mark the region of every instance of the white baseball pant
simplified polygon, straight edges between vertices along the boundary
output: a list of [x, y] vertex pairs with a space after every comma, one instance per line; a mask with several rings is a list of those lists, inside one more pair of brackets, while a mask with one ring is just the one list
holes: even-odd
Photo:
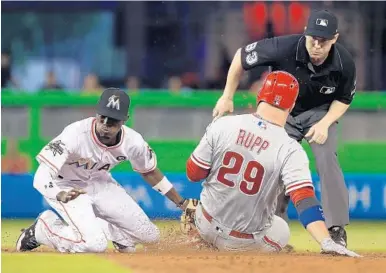
[[273, 217], [272, 225], [264, 231], [254, 233], [252, 238], [249, 239], [245, 238], [239, 238], [232, 236], [231, 232], [232, 230], [217, 222], [214, 218], [210, 221], [204, 216], [201, 203], [197, 208], [195, 216], [195, 223], [201, 237], [207, 242], [218, 248], [219, 250], [234, 251], [249, 251], [253, 250], [265, 252], [279, 252], [289, 243], [290, 233], [289, 227], [285, 220], [277, 216]]
[[[45, 213], [39, 218], [37, 222], [35, 235], [38, 242], [56, 249], [61, 252], [104, 252], [107, 248], [108, 244], [108, 240], [114, 241], [126, 247], [128, 251], [135, 251], [135, 245], [139, 243], [155, 243], [159, 241], [160, 235], [159, 229], [154, 225], [140, 207], [125, 190], [112, 177], [106, 181], [88, 181], [87, 186], [83, 188], [86, 192], [75, 199], [67, 203], [63, 203], [45, 196], [44, 188], [40, 187], [37, 188], [47, 201], [49, 205], [59, 213], [66, 223], [65, 223], [53, 213]], [[78, 186], [72, 182], [61, 181], [56, 184], [65, 191]]]

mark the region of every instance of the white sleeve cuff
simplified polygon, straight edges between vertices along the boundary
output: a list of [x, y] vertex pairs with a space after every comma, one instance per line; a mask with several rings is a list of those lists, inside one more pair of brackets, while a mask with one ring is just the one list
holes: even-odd
[[286, 190], [285, 195], [289, 195], [289, 193], [295, 190], [306, 187], [312, 187], [314, 189], [312, 182], [308, 181], [301, 181], [293, 183], [288, 186], [286, 186]]
[[191, 156], [192, 161], [198, 166], [204, 169], [209, 169], [211, 168], [211, 164], [204, 161], [200, 159], [196, 156], [193, 153]]

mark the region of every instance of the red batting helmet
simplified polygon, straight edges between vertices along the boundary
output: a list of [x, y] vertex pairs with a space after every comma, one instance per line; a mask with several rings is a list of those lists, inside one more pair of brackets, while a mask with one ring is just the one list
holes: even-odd
[[287, 72], [281, 71], [276, 71], [269, 73], [266, 77], [262, 87], [259, 92], [257, 98], [257, 103], [263, 101], [269, 104], [282, 109], [292, 109], [294, 105], [298, 95], [299, 91], [299, 86], [298, 82], [295, 77], [291, 74]]

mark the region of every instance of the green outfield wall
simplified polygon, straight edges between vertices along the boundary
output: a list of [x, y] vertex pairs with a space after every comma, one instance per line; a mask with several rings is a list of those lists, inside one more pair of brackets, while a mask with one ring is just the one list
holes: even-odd
[[[30, 158], [32, 164], [31, 171], [35, 170], [37, 166], [36, 162], [33, 158], [50, 139], [43, 137], [41, 132], [42, 126], [42, 111], [46, 108], [54, 109], [87, 107], [92, 108], [98, 102], [98, 96], [86, 96], [70, 93], [63, 93], [47, 92], [39, 94], [32, 94], [21, 92], [11, 92], [7, 90], [2, 90], [2, 110], [17, 109], [27, 109], [28, 131], [28, 137], [24, 137], [15, 139], [19, 151]], [[136, 127], [134, 123], [137, 108], [157, 108], [202, 109], [212, 109], [222, 92], [204, 91], [196, 92], [189, 94], [174, 94], [151, 90], [146, 90], [142, 92], [130, 94], [132, 102], [130, 112], [131, 117], [126, 125]], [[350, 142], [339, 140], [338, 156], [343, 170], [352, 173], [386, 173], [386, 141]], [[200, 139], [158, 139], [146, 138], [157, 154], [159, 167], [166, 172], [183, 172], [185, 168], [185, 162]], [[358, 91], [349, 111], [375, 112], [386, 111], [386, 93], [375, 92], [363, 93]], [[255, 98], [254, 94], [238, 92], [235, 96], [235, 108], [247, 109], [255, 107]], [[2, 137], [2, 156], [7, 155], [9, 137]], [[115, 167], [114, 171], [130, 171], [131, 167], [127, 162]], [[307, 144], [303, 144], [310, 157], [312, 170], [315, 170], [313, 157]], [[8, 115], [8, 119], [13, 118]]]

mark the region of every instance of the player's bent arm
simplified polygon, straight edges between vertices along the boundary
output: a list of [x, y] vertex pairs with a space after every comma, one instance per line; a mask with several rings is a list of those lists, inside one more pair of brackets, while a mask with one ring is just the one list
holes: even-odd
[[198, 182], [208, 177], [210, 170], [211, 169], [204, 168], [199, 166], [194, 162], [192, 158], [189, 158], [186, 164], [186, 174], [189, 181], [194, 182]]
[[299, 220], [316, 241], [321, 245], [322, 253], [336, 255], [342, 255], [352, 257], [361, 257], [356, 253], [349, 250], [345, 247], [334, 242], [330, 236], [324, 221], [324, 217], [323, 212], [318, 200], [316, 199], [313, 187], [307, 186], [295, 189], [289, 192], [292, 202], [294, 203], [299, 215]]
[[268, 66], [276, 64], [281, 57], [281, 56], [285, 56], [286, 51], [285, 48], [280, 48], [279, 45], [287, 43], [282, 41], [283, 38], [277, 37], [272, 38], [260, 40], [250, 44], [238, 49], [235, 54], [228, 72], [226, 84], [223, 95], [223, 97], [232, 100], [240, 81], [242, 75], [244, 70], [249, 70], [257, 66]]
[[212, 167], [212, 163], [213, 151], [215, 147], [216, 138], [220, 133], [217, 127], [219, 120], [217, 120], [208, 125], [204, 135], [201, 139], [199, 143], [193, 152], [190, 156], [186, 163], [186, 174], [189, 181], [193, 182], [197, 182], [208, 177], [209, 174]]
[[34, 176], [33, 186], [41, 193], [45, 196], [52, 199], [56, 199], [57, 195], [62, 191], [56, 184], [56, 183], [52, 181], [52, 169], [44, 163], [41, 163], [37, 169]]
[[36, 188], [40, 193], [46, 197], [51, 199], [55, 199], [64, 203], [66, 203], [77, 198], [79, 195], [87, 193], [84, 190], [75, 188], [68, 191], [59, 188], [53, 180], [56, 174], [51, 167], [46, 164], [47, 163], [42, 162], [35, 173], [33, 184], [34, 188]]
[[330, 126], [344, 115], [348, 109], [350, 105], [339, 101], [338, 100], [334, 100], [331, 105], [328, 112], [327, 113], [321, 120], [321, 122], [325, 122], [328, 126]]
[[323, 240], [331, 238], [324, 221], [323, 211], [321, 207], [319, 202], [316, 197], [313, 188], [309, 187], [304, 187], [292, 191], [289, 193], [291, 200], [294, 204], [299, 216], [299, 220], [316, 241], [321, 244]]
[[145, 173], [141, 173], [141, 175], [145, 181], [151, 185], [153, 189], [164, 195], [179, 207], [181, 207], [185, 200], [185, 199], [180, 196], [180, 195], [173, 186], [172, 184], [162, 172], [157, 168], [155, 168], [155, 169], [149, 172]]

